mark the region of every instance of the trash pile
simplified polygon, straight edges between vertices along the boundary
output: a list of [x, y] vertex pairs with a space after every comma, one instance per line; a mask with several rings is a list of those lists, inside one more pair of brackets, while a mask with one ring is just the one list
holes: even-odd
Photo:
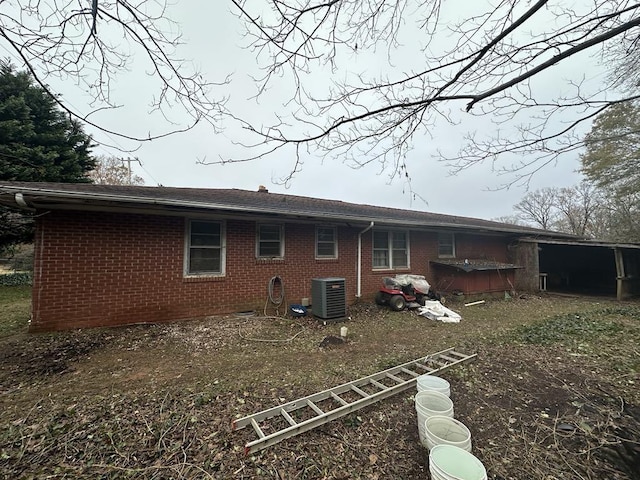
[[461, 315], [446, 307], [436, 300], [425, 301], [425, 305], [417, 309], [419, 315], [423, 316], [430, 319], [447, 323], [459, 323], [462, 319]]

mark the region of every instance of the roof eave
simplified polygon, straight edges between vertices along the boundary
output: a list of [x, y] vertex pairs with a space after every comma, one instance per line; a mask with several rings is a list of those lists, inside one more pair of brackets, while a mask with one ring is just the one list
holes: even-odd
[[[6, 201], [0, 193], [0, 203], [23, 209], [27, 208], [50, 209], [80, 209], [90, 206], [94, 207], [119, 206], [128, 209], [141, 206], [161, 213], [165, 209], [190, 209], [204, 211], [215, 211], [244, 214], [256, 214], [255, 208], [238, 205], [147, 197], [104, 193], [64, 191], [50, 189], [22, 186], [18, 187], [2, 185], [1, 189], [6, 194], [12, 194], [12, 200]], [[482, 231], [489, 233], [507, 235], [541, 235], [545, 232], [535, 232], [514, 228], [472, 224], [473, 223], [434, 222], [364, 216], [330, 213], [321, 213], [306, 211], [265, 207], [259, 213], [270, 215], [277, 215], [292, 219], [303, 218], [358, 224], [370, 224], [372, 221], [381, 226], [389, 226], [445, 229], [462, 231], [471, 230], [475, 232]], [[16, 201], [16, 195], [20, 195], [24, 203]]]

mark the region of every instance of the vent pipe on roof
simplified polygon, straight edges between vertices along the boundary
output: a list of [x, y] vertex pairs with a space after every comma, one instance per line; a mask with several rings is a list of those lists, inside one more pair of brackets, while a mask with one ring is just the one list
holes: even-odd
[[357, 265], [357, 290], [356, 297], [359, 298], [361, 297], [361, 284], [362, 264], [361, 266], [362, 258], [362, 235], [369, 230], [374, 227], [374, 221], [371, 221], [369, 226], [360, 232], [359, 231], [358, 238]]

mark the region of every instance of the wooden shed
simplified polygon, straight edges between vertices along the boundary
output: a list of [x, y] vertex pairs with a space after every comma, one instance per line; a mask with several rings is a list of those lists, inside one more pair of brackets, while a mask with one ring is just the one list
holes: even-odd
[[509, 291], [514, 290], [515, 276], [515, 270], [519, 268], [517, 265], [481, 259], [446, 260], [430, 261], [433, 269], [437, 291], [468, 294]]

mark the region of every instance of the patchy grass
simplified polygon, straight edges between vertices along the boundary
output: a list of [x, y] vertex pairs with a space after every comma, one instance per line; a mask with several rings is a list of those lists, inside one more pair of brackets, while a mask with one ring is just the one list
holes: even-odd
[[638, 308], [628, 307], [624, 309], [608, 309], [598, 310], [587, 313], [573, 313], [560, 315], [534, 324], [517, 328], [514, 336], [515, 340], [530, 344], [547, 345], [558, 342], [567, 341], [579, 342], [589, 340], [604, 335], [613, 335], [623, 330], [623, 326], [615, 321], [607, 319], [611, 314], [638, 317]]
[[[448, 305], [463, 315], [461, 324], [435, 323], [410, 312], [393, 312], [365, 302], [350, 309], [350, 322], [324, 327], [310, 318], [288, 319], [231, 316], [170, 325], [155, 325], [24, 335], [24, 327], [8, 327], [0, 340], [0, 468], [8, 478], [208, 478], [393, 479], [428, 478], [427, 452], [419, 445], [412, 394], [404, 393], [245, 458], [243, 445], [254, 438], [250, 430], [230, 431], [231, 420], [331, 387], [454, 345], [464, 353], [479, 353], [476, 361], [443, 373], [451, 383], [456, 416], [472, 430], [474, 453], [484, 462], [491, 480], [537, 478], [603, 478], [619, 480], [636, 478], [640, 459], [631, 440], [640, 438], [640, 323], [637, 303], [620, 304], [606, 299], [578, 299], [528, 296], [468, 307], [453, 303]], [[324, 336], [337, 334], [344, 324], [350, 329], [346, 344], [320, 349]], [[17, 307], [26, 299], [18, 296], [6, 302]], [[0, 325], [13, 323], [3, 310]]]
[[31, 301], [31, 286], [0, 286], [0, 337], [26, 331], [30, 315]]

